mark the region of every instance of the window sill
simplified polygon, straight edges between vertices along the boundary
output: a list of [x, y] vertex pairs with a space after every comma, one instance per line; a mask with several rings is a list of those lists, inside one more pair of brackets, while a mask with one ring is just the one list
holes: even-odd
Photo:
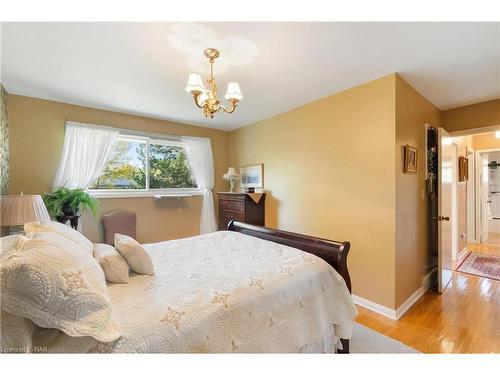
[[89, 194], [93, 197], [98, 199], [117, 198], [152, 198], [156, 199], [167, 198], [181, 198], [195, 196], [203, 196], [203, 191], [195, 189], [194, 190], [176, 191], [113, 191], [89, 191]]

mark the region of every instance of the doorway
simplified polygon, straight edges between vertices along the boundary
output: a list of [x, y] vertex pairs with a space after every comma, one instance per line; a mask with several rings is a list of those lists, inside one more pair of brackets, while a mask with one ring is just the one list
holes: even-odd
[[[457, 155], [453, 158], [458, 168], [460, 161], [460, 157], [464, 157], [468, 162], [466, 175], [464, 179], [454, 178], [455, 192], [452, 202], [455, 219], [452, 223], [456, 229], [454, 235], [454, 245], [453, 257], [454, 269], [461, 271], [465, 262], [470, 262], [472, 258], [479, 256], [493, 256], [500, 257], [500, 131], [493, 131], [473, 133], [462, 136], [451, 136], [457, 149]], [[486, 258], [481, 261], [487, 262]]]
[[426, 141], [427, 161], [426, 166], [429, 227], [429, 268], [431, 272], [431, 283], [439, 293], [443, 293], [452, 279], [464, 280], [465, 274], [500, 281], [500, 125], [498, 130], [473, 134], [449, 134], [442, 128], [426, 126]]
[[491, 149], [476, 151], [476, 157], [481, 169], [476, 172], [476, 178], [478, 182], [476, 185], [478, 188], [476, 200], [480, 208], [476, 214], [476, 223], [477, 231], [474, 243], [470, 243], [469, 248], [476, 250], [485, 251], [500, 256], [500, 148], [495, 149]]

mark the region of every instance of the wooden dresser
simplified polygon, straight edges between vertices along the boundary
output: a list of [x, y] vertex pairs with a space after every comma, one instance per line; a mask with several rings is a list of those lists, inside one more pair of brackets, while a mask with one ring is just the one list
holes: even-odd
[[264, 193], [257, 204], [251, 197], [244, 193], [218, 193], [219, 215], [218, 226], [219, 230], [227, 230], [227, 226], [230, 221], [234, 219], [234, 220], [251, 224], [260, 225], [265, 226], [265, 195]]

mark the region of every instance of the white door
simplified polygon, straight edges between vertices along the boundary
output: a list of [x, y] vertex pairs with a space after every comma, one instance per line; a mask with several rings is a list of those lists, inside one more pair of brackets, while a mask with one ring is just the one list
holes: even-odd
[[482, 166], [480, 176], [480, 203], [481, 211], [480, 209], [481, 225], [481, 242], [484, 243], [488, 241], [490, 212], [489, 205], [489, 170], [488, 166], [489, 160], [488, 154], [480, 154], [482, 158], [480, 158]]
[[438, 177], [438, 217], [436, 218], [438, 223], [438, 292], [442, 294], [451, 279], [452, 273], [452, 229], [450, 220], [452, 205], [452, 185], [453, 181], [452, 144], [449, 134], [443, 128], [438, 128], [438, 143], [439, 147], [438, 154], [438, 166], [439, 170]]

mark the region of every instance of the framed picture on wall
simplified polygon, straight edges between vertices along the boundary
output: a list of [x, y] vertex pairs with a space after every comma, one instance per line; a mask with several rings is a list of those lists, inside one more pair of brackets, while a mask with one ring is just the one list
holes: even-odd
[[459, 182], [469, 181], [468, 180], [468, 158], [461, 156], [459, 158]]
[[404, 147], [404, 173], [408, 173], [413, 174], [417, 172], [418, 150], [414, 147], [407, 145], [405, 146]]
[[241, 178], [240, 182], [241, 188], [245, 189], [248, 188], [263, 188], [263, 164], [258, 164], [256, 165], [245, 166], [240, 168], [240, 178]]

